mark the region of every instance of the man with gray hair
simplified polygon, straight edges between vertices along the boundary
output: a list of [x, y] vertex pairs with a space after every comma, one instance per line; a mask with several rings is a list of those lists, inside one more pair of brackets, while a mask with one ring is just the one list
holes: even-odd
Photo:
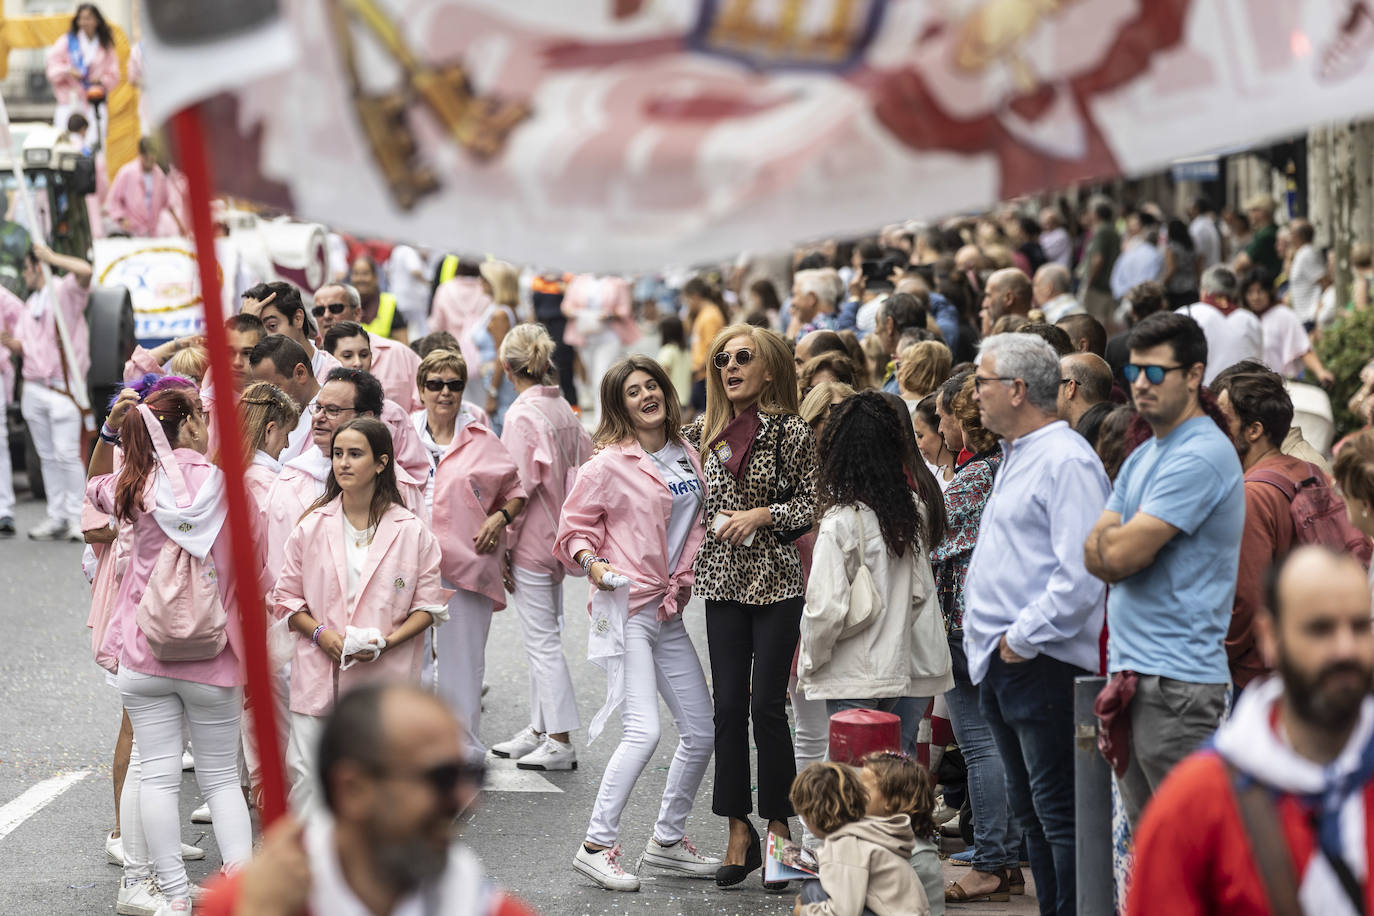
[[1040, 336], [1012, 333], [985, 338], [973, 379], [982, 425], [1002, 437], [1003, 462], [986, 505], [966, 578], [963, 643], [971, 682], [979, 686], [981, 708], [1005, 764], [1009, 802], [1026, 839], [1041, 913], [1066, 915], [1076, 912], [1073, 756], [1073, 680], [1099, 669], [1099, 637], [1103, 626], [1105, 585], [1085, 569], [1082, 544], [1108, 499], [1110, 485], [1096, 452], [1056, 414], [1061, 374], [1058, 353]]
[[[409, 413], [421, 409], [416, 380], [420, 357], [406, 345], [377, 334], [370, 334], [371, 366], [369, 370], [382, 384], [387, 399], [395, 402]], [[312, 312], [320, 331], [320, 340], [333, 325], [346, 321], [362, 324], [361, 297], [357, 289], [346, 283], [331, 283], [315, 291]]]
[[1220, 371], [1243, 360], [1264, 360], [1262, 327], [1259, 317], [1241, 305], [1238, 281], [1235, 272], [1225, 265], [1214, 265], [1203, 273], [1200, 284], [1201, 302], [1180, 308], [1179, 312], [1191, 316], [1202, 329], [1207, 342], [1207, 359], [1203, 385], [1208, 386]]
[[1046, 323], [1055, 324], [1068, 315], [1086, 312], [1071, 292], [1071, 276], [1067, 268], [1055, 262], [1050, 262], [1041, 266], [1035, 273], [1032, 285], [1033, 304], [1044, 313]]
[[835, 310], [843, 284], [834, 268], [817, 268], [799, 271], [793, 277], [792, 296], [790, 308], [790, 320], [785, 335], [795, 343], [812, 331], [833, 329], [835, 325]]

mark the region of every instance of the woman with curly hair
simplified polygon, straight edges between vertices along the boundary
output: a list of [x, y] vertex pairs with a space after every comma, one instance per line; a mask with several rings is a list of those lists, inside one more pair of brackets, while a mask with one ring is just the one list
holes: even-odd
[[970, 370], [950, 378], [937, 393], [938, 426], [950, 451], [956, 455], [955, 472], [944, 493], [948, 527], [944, 537], [932, 551], [936, 584], [953, 664], [954, 686], [945, 695], [952, 727], [967, 766], [974, 824], [974, 841], [971, 851], [971, 871], [946, 889], [946, 901], [1006, 900], [1011, 889], [1025, 884], [1019, 869], [1020, 832], [1008, 808], [1003, 763], [978, 704], [978, 688], [971, 683], [963, 643], [964, 583], [986, 503], [992, 491], [994, 476], [1002, 460], [997, 436], [982, 426], [978, 405], [974, 398], [974, 372]]
[[[825, 698], [829, 713], [860, 707], [895, 712], [902, 697], [918, 698], [910, 707], [923, 711], [932, 697], [952, 687], [949, 650], [940, 621], [929, 551], [943, 537], [943, 512], [938, 485], [924, 467], [919, 466], [905, 437], [904, 423], [880, 392], [865, 392], [850, 398], [832, 411], [819, 444], [817, 494], [821, 516], [801, 626], [800, 684], [809, 699]], [[856, 620], [851, 612], [851, 594], [864, 568], [881, 598], [867, 619]]]

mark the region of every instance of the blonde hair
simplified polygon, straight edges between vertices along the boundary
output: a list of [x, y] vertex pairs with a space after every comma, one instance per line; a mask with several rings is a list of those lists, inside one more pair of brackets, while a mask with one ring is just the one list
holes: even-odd
[[504, 337], [499, 350], [500, 360], [507, 365], [513, 373], [543, 384], [550, 384], [554, 367], [552, 361], [555, 344], [545, 327], [539, 324], [523, 323], [511, 328]]
[[857, 393], [853, 387], [844, 383], [827, 381], [813, 387], [803, 400], [800, 407], [800, 415], [814, 430], [817, 422], [825, 414], [836, 397], [844, 399]]
[[796, 367], [792, 351], [783, 337], [772, 330], [741, 324], [726, 326], [717, 334], [708, 351], [706, 359], [707, 404], [699, 450], [704, 460], [711, 443], [724, 429], [732, 417], [733, 408], [728, 399], [720, 372], [714, 365], [715, 356], [723, 351], [728, 342], [738, 337], [750, 338], [757, 359], [771, 379], [766, 379], [757, 402], [758, 413], [772, 415], [797, 414], [799, 406]]
[[1340, 490], [1347, 499], [1354, 498], [1374, 507], [1374, 430], [1366, 429], [1350, 437], [1340, 449], [1336, 456], [1333, 468], [1333, 475]]
[[183, 377], [199, 383], [203, 380], [209, 366], [209, 352], [204, 346], [194, 345], [175, 352], [169, 361], [167, 367], [169, 375]]
[[833, 762], [817, 762], [809, 765], [794, 779], [789, 797], [797, 814], [815, 835], [825, 837], [846, 825], [865, 818], [868, 802], [868, 795], [855, 770], [844, 764]]
[[635, 438], [635, 427], [624, 400], [624, 385], [635, 371], [644, 371], [657, 383], [663, 396], [665, 432], [670, 443], [681, 442], [681, 406], [675, 389], [667, 373], [657, 361], [642, 355], [631, 355], [617, 362], [604, 375], [601, 382], [601, 419], [592, 440], [599, 446], [615, 445]]
[[259, 381], [247, 385], [238, 402], [245, 466], [250, 465], [255, 454], [263, 446], [269, 423], [275, 422], [280, 429], [293, 430], [299, 420], [301, 409], [289, 395], [273, 384]]
[[952, 362], [952, 354], [946, 345], [940, 341], [926, 340], [909, 345], [899, 352], [899, 367], [896, 373], [899, 385], [904, 392], [909, 391], [923, 396], [934, 391], [948, 378]]
[[435, 349], [422, 359], [417, 370], [416, 381], [417, 389], [423, 389], [424, 383], [430, 375], [437, 374], [446, 369], [455, 372], [463, 380], [465, 388], [468, 378], [468, 373], [466, 363], [462, 355], [454, 351], [442, 349]]
[[869, 379], [867, 387], [881, 387], [884, 380], [885, 369], [889, 361], [889, 356], [879, 334], [871, 333], [862, 340], [862, 347], [866, 362], [865, 368], [872, 373], [872, 367], [867, 363], [876, 363], [876, 370], [875, 377]]
[[491, 288], [491, 298], [496, 304], [516, 308], [519, 298], [519, 275], [515, 268], [507, 262], [496, 260], [488, 260], [479, 265], [479, 273]]
[[976, 390], [975, 373], [970, 372], [957, 393], [950, 399], [948, 412], [952, 414], [959, 423], [967, 449], [976, 454], [981, 454], [995, 447], [1001, 437], [989, 430], [982, 424], [980, 410], [975, 395]]

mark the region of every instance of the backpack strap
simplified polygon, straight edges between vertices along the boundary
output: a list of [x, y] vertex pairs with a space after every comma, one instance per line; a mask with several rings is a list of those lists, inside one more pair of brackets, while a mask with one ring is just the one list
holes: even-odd
[[1298, 894], [1298, 881], [1275, 803], [1268, 788], [1242, 773], [1228, 761], [1220, 757], [1225, 768], [1252, 854], [1254, 864], [1262, 882], [1273, 916], [1303, 916]]
[[1250, 472], [1245, 479], [1266, 483], [1279, 489], [1290, 502], [1294, 499], [1303, 483], [1296, 483], [1290, 478], [1276, 471], [1261, 469]]
[[190, 493], [178, 463], [172, 453], [172, 449], [161, 424], [146, 404], [138, 404], [137, 409], [144, 423], [155, 449], [159, 466], [167, 475], [177, 506], [185, 509], [192, 501]]

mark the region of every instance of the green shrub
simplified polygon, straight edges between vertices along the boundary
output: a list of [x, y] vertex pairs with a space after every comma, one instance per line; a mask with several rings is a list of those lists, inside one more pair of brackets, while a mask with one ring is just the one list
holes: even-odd
[[1329, 391], [1338, 438], [1364, 425], [1347, 409], [1347, 402], [1360, 386], [1359, 372], [1374, 356], [1374, 308], [1361, 311], [1347, 310], [1327, 329], [1323, 331], [1316, 344], [1316, 351], [1325, 366], [1335, 376], [1336, 382]]

